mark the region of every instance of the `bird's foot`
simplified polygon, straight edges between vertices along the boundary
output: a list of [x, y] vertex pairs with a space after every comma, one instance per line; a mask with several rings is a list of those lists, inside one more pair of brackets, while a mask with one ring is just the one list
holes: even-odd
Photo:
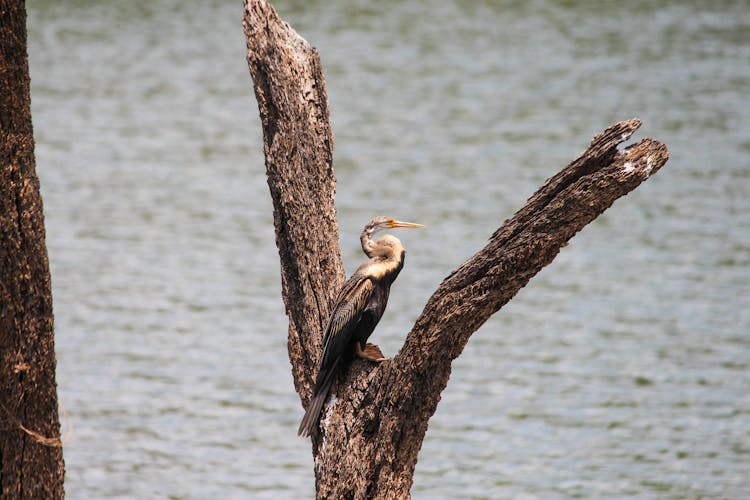
[[386, 360], [378, 346], [368, 342], [363, 350], [357, 342], [356, 350], [356, 354], [360, 357], [371, 361], [380, 362]]

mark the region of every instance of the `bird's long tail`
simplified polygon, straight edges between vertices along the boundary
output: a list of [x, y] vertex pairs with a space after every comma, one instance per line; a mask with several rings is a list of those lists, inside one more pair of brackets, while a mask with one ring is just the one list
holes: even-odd
[[[303, 437], [311, 435], [318, 424], [323, 405], [328, 395], [336, 373], [338, 362], [325, 373], [320, 373], [317, 380], [313, 397], [302, 420], [298, 429], [298, 435]], [[320, 375], [323, 375], [322, 380]]]

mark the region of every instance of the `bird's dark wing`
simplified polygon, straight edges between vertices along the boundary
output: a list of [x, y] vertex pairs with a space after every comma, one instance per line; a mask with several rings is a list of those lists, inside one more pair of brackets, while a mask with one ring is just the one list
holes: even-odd
[[336, 359], [340, 358], [352, 344], [352, 339], [361, 315], [365, 309], [373, 292], [374, 284], [368, 276], [355, 274], [345, 283], [341, 290], [325, 331], [323, 353], [320, 366], [321, 370], [332, 366]]
[[337, 298], [337, 302], [329, 319], [324, 336], [324, 346], [312, 398], [298, 429], [298, 434], [306, 436], [314, 432], [319, 420], [322, 408], [334, 379], [337, 370], [348, 350], [352, 349], [352, 343], [363, 312], [366, 308], [373, 291], [373, 282], [365, 275], [355, 273], [343, 286]]

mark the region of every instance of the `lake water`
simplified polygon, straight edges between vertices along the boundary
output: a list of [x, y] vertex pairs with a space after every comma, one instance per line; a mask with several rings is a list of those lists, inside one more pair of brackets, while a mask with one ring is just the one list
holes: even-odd
[[[586, 228], [520, 294], [477, 332], [458, 361], [421, 450], [412, 491], [414, 498], [750, 498], [750, 4], [746, 2], [443, 1], [277, 1], [282, 16], [319, 49], [326, 76], [335, 135], [338, 210], [343, 254], [348, 273], [362, 260], [357, 234], [371, 215], [387, 214], [428, 225], [426, 231], [397, 233], [410, 253], [373, 340], [393, 356], [430, 293], [547, 179], [574, 158], [607, 125], [636, 115], [645, 123], [637, 135], [665, 141], [672, 154], [665, 168]], [[260, 123], [246, 63], [240, 1], [28, 2], [33, 117], [53, 282], [59, 391], [63, 412], [68, 498], [310, 498], [314, 491], [310, 445], [294, 432], [303, 413], [291, 380], [270, 197], [265, 182]]]

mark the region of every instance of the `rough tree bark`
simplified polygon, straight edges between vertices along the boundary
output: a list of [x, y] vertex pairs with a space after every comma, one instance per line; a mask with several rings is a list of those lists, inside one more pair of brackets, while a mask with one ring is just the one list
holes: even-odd
[[52, 303], [42, 204], [35, 168], [33, 133], [31, 120], [28, 61], [26, 47], [26, 15], [24, 2], [19, 0], [0, 0], [0, 498], [62, 498], [64, 472], [56, 390]]
[[[550, 263], [567, 241], [620, 197], [631, 191], [665, 164], [669, 156], [665, 145], [647, 138], [623, 150], [619, 148], [641, 124], [634, 119], [617, 123], [596, 136], [581, 155], [542, 186], [519, 211], [492, 235], [488, 244], [445, 279], [429, 300], [397, 356], [378, 365], [357, 360], [335, 386], [322, 416], [322, 439], [312, 442], [318, 498], [408, 498], [416, 461], [428, 425], [450, 376], [451, 361], [459, 356], [471, 335], [522, 288], [541, 268]], [[336, 292], [344, 277], [339, 248], [334, 202], [335, 179], [332, 164], [332, 140], [324, 82], [317, 52], [280, 18], [266, 0], [245, 0], [244, 27], [247, 44], [247, 58], [262, 121], [267, 175], [274, 206], [274, 217], [282, 274], [282, 291], [289, 320], [289, 353], [296, 388], [305, 407], [309, 401], [320, 351], [322, 331]]]

